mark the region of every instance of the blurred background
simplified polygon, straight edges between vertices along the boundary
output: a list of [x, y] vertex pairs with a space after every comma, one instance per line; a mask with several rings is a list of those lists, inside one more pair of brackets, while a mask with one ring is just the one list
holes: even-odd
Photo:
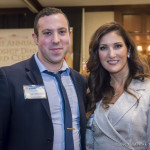
[[9, 65], [28, 58], [29, 57], [36, 52], [36, 47], [33, 42], [31, 35], [33, 32], [33, 23], [35, 15], [43, 8], [49, 6], [60, 8], [66, 13], [70, 22], [71, 29], [73, 33], [72, 38], [72, 49], [65, 59], [66, 59], [71, 67], [80, 72], [84, 72], [86, 69], [86, 63], [89, 56], [89, 52], [88, 48], [91, 37], [94, 32], [98, 27], [107, 22], [115, 21], [121, 24], [130, 34], [136, 43], [139, 52], [145, 59], [150, 64], [150, 0], [86, 0], [0, 0], [0, 66]]

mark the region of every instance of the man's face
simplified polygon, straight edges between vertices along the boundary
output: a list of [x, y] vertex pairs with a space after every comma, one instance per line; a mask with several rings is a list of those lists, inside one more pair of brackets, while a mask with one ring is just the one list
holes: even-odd
[[62, 65], [62, 63], [67, 52], [69, 51], [70, 47], [70, 32], [68, 28], [68, 22], [64, 15], [62, 14], [53, 14], [53, 15], [41, 17], [38, 22], [38, 38], [34, 33], [33, 36], [34, 40], [37, 45], [39, 50], [38, 55], [39, 60], [48, 68], [51, 70], [55, 65], [57, 68], [58, 66], [59, 70]]

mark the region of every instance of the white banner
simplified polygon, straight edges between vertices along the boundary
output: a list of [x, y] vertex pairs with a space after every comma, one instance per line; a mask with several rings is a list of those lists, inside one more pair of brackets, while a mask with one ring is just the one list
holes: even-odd
[[33, 38], [32, 37], [33, 29], [1, 29], [0, 32], [0, 66], [5, 66], [13, 64], [19, 62], [23, 60], [25, 60], [31, 57], [37, 50], [38, 49], [34, 42]]

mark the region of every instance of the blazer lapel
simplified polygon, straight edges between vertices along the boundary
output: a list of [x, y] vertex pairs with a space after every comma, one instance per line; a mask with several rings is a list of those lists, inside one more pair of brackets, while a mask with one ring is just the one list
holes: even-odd
[[[31, 81], [33, 85], [44, 85], [40, 71], [35, 61], [34, 56], [35, 55], [33, 55], [26, 64], [26, 72], [28, 77]], [[51, 118], [49, 105], [48, 101], [48, 97], [46, 100], [41, 100], [41, 102], [43, 105], [49, 117], [50, 118]]]
[[108, 119], [105, 114], [105, 110], [99, 105], [101, 105], [101, 101], [97, 106], [97, 107], [94, 113], [94, 119], [97, 124], [97, 125], [103, 133], [113, 140], [119, 144], [120, 144], [124, 145], [130, 149], [132, 149], [132, 148], [127, 142], [114, 128]]
[[[138, 103], [137, 100], [138, 99], [140, 99], [141, 95], [134, 90], [130, 90], [130, 92], [132, 92], [137, 98], [137, 99], [133, 96], [125, 92], [124, 92], [112, 107], [109, 112], [108, 115], [108, 117], [112, 125], [115, 126], [115, 124], [117, 124], [122, 118], [132, 107]], [[121, 108], [121, 112], [120, 110]]]
[[[105, 111], [100, 105], [101, 105], [101, 102], [98, 104], [94, 114], [96, 114], [95, 115], [94, 119], [98, 126], [102, 131], [105, 134], [113, 140], [117, 142], [122, 144], [131, 149], [133, 149], [121, 135], [116, 131], [114, 127], [122, 118], [130, 109], [138, 103], [137, 100], [140, 100], [141, 96], [141, 94], [137, 91], [144, 90], [145, 90], [145, 88], [140, 86], [141, 84], [137, 83], [142, 81], [132, 80], [132, 81], [128, 89], [129, 91], [135, 95], [135, 97], [125, 92], [124, 92], [116, 102], [110, 109], [108, 116], [106, 116]], [[121, 108], [121, 112], [120, 110]]]

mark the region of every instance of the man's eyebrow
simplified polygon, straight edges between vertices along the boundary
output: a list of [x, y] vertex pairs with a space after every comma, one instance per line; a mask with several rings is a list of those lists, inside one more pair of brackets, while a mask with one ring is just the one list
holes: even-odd
[[59, 28], [57, 29], [59, 30], [67, 30], [67, 28], [63, 27]]

